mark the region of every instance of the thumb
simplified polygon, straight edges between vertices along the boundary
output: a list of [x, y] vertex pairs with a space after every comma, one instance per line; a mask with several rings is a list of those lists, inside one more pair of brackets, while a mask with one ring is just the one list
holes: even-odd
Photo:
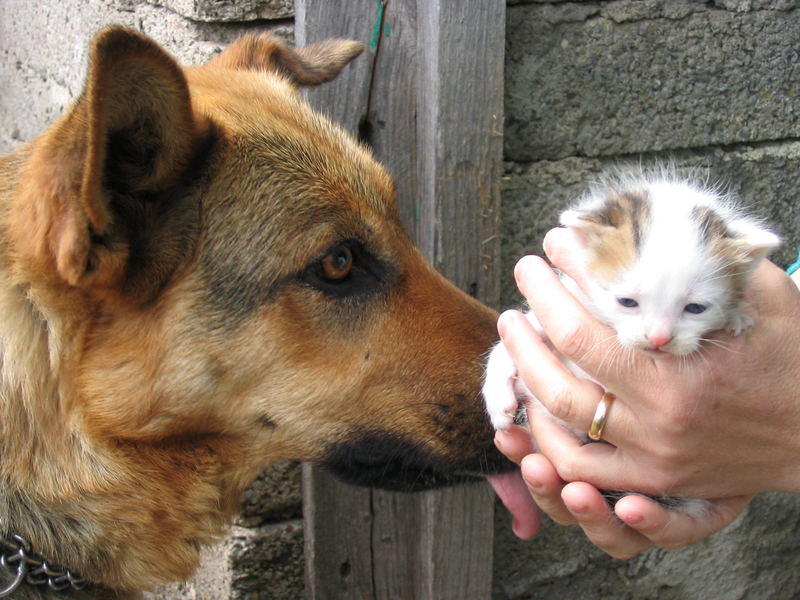
[[569, 229], [562, 227], [550, 229], [543, 240], [543, 248], [548, 258], [553, 265], [573, 279], [585, 291], [584, 281], [585, 277], [580, 243]]

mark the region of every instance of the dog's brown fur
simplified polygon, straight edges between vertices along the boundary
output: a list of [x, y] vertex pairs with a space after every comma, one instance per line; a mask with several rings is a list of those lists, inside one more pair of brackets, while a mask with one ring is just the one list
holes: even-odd
[[[95, 581], [85, 596], [106, 598], [189, 576], [196, 564], [199, 546], [221, 532], [234, 512], [240, 492], [268, 462], [282, 459], [319, 460], [348, 481], [400, 489], [418, 489], [457, 481], [465, 472], [501, 468], [479, 397], [482, 355], [495, 340], [494, 314], [447, 283], [424, 260], [402, 230], [395, 206], [393, 182], [368, 151], [300, 100], [295, 86], [327, 81], [362, 50], [358, 43], [335, 40], [294, 52], [268, 34], [241, 38], [206, 66], [182, 69], [150, 39], [129, 30], [109, 27], [94, 39], [85, 91], [73, 108], [40, 138], [0, 162], [0, 533], [19, 532], [44, 556]], [[350, 275], [342, 281], [325, 277], [324, 257], [341, 255], [343, 245], [355, 255]]]

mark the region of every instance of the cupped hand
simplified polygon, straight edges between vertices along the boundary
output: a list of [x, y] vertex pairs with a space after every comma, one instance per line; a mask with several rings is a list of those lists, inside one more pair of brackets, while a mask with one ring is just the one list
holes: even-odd
[[[494, 443], [510, 459], [520, 464], [522, 479], [530, 494], [540, 509], [561, 525], [579, 525], [592, 543], [613, 557], [621, 559], [628, 559], [654, 546], [670, 549], [677, 549], [697, 542], [721, 530], [731, 523], [747, 505], [751, 498], [744, 496], [711, 501], [708, 513], [698, 518], [665, 509], [648, 498], [633, 495], [622, 498], [612, 510], [597, 488], [585, 482], [567, 483], [560, 478], [555, 468], [544, 455], [533, 452], [529, 430], [513, 425], [508, 432], [498, 431]], [[545, 417], [552, 426], [561, 427]]]
[[[522, 314], [511, 310], [501, 316], [498, 328], [524, 382], [550, 412], [580, 430], [587, 431], [604, 388], [618, 396], [610, 409], [603, 437], [610, 444], [582, 444], [561, 427], [546, 429], [546, 419], [532, 420], [533, 433], [539, 447], [564, 481], [589, 483], [597, 487], [706, 498], [744, 497], [764, 491], [800, 491], [800, 437], [800, 400], [797, 393], [800, 368], [800, 293], [788, 277], [766, 260], [753, 274], [746, 299], [748, 312], [755, 318], [755, 326], [738, 337], [716, 332], [700, 352], [688, 357], [650, 357], [634, 351], [620, 353], [612, 330], [595, 320], [561, 283], [550, 267], [539, 257], [525, 257], [518, 264], [515, 273], [519, 287], [550, 340], [539, 337]], [[581, 283], [581, 275], [574, 262], [575, 251], [563, 229], [548, 233], [545, 248], [551, 262]], [[603, 387], [572, 375], [553, 353], [552, 346], [602, 383]]]

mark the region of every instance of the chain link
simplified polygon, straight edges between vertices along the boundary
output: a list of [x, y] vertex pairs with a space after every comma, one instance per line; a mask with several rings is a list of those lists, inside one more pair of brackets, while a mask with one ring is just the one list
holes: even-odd
[[87, 580], [74, 574], [68, 570], [61, 570], [53, 568], [39, 555], [33, 551], [29, 542], [19, 535], [13, 534], [8, 538], [0, 538], [0, 566], [11, 572], [15, 579], [6, 587], [0, 590], [0, 598], [8, 597], [21, 586], [23, 582], [36, 586], [47, 586], [54, 591], [81, 590], [88, 584]]

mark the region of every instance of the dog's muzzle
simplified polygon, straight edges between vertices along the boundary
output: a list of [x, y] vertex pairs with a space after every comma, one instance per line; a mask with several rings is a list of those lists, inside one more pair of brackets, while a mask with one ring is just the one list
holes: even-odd
[[434, 455], [418, 445], [398, 437], [376, 432], [365, 432], [332, 446], [321, 462], [326, 469], [343, 482], [352, 484], [396, 491], [413, 492], [478, 480], [489, 474], [508, 471], [516, 467], [497, 450], [493, 444], [476, 450], [472, 456], [466, 460], [456, 461]]

